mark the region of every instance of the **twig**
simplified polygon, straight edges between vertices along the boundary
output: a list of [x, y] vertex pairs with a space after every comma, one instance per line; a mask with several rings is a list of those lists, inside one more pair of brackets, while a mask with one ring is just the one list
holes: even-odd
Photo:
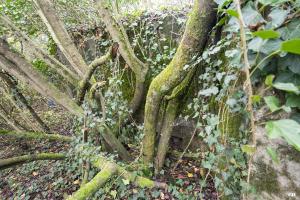
[[[245, 28], [245, 24], [243, 20], [243, 17], [239, 0], [233, 0], [236, 5], [237, 11], [239, 15], [238, 20], [240, 28], [240, 33], [242, 50], [243, 54], [244, 62], [245, 65], [243, 70], [246, 76], [246, 79], [244, 84], [245, 90], [248, 94], [248, 96], [247, 109], [250, 115], [250, 131], [252, 134], [252, 143], [253, 147], [256, 147], [256, 130], [254, 117], [252, 101], [253, 91], [251, 83], [250, 74], [250, 66], [248, 58], [248, 52], [246, 38]], [[248, 170], [247, 183], [251, 182], [250, 181], [251, 170], [253, 158], [253, 156], [250, 156]]]
[[183, 157], [190, 145], [193, 140], [195, 135], [197, 131], [197, 126], [194, 130], [189, 142], [179, 158], [172, 170], [172, 171], [176, 171], [175, 170], [178, 166], [180, 161], [181, 161]]

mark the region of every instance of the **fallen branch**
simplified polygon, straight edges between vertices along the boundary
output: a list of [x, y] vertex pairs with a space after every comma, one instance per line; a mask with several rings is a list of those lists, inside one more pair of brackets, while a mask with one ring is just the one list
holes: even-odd
[[38, 160], [60, 160], [65, 159], [65, 155], [64, 154], [56, 153], [42, 153], [38, 154], [26, 155], [22, 156], [5, 159], [0, 159], [0, 170], [4, 169], [17, 165], [21, 164]]
[[109, 160], [102, 156], [99, 156], [96, 161], [92, 163], [95, 167], [102, 169], [106, 168], [105, 167], [105, 166], [110, 165], [114, 166], [117, 170], [117, 174], [121, 176], [125, 179], [130, 181], [135, 185], [139, 187], [146, 188], [152, 188], [156, 187], [159, 188], [163, 188], [163, 189], [167, 188], [167, 184], [151, 180], [147, 178], [140, 176], [139, 176], [134, 173], [127, 171], [124, 167], [120, 166], [113, 162]]
[[0, 130], [0, 136], [17, 138], [21, 139], [36, 140], [42, 140], [57, 141], [61, 141], [68, 142], [72, 141], [72, 137], [60, 135], [58, 134], [48, 134], [41, 132], [36, 132], [20, 131], [2, 130]]
[[89, 182], [85, 184], [78, 190], [69, 197], [68, 196], [67, 200], [84, 200], [96, 193], [98, 189], [106, 183], [117, 171], [115, 164], [107, 163], [99, 173]]

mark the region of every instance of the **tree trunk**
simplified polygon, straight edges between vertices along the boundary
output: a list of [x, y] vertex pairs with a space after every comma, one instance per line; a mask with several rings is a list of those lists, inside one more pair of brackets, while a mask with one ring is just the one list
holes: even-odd
[[157, 118], [161, 102], [164, 96], [174, 89], [186, 76], [188, 72], [185, 68], [185, 66], [190, 64], [194, 57], [202, 53], [205, 47], [208, 37], [208, 36], [214, 25], [216, 17], [216, 4], [212, 1], [196, 0], [186, 26], [185, 33], [174, 57], [171, 62], [159, 75], [155, 77], [151, 83], [147, 96], [145, 108], [144, 130], [143, 149], [143, 159], [146, 165], [153, 162], [155, 142]]
[[34, 120], [35, 119], [42, 129], [43, 130], [46, 132], [50, 132], [50, 130], [49, 128], [37, 114], [27, 101], [27, 100], [19, 90], [16, 83], [9, 74], [1, 72], [0, 73], [0, 78], [5, 81], [9, 88], [12, 95], [19, 99], [20, 101], [23, 105], [29, 112], [32, 116]]
[[82, 108], [80, 107], [71, 99], [65, 94], [60, 91], [52, 84], [47, 81], [40, 73], [35, 71], [29, 63], [22, 57], [17, 53], [13, 52], [5, 41], [1, 39], [0, 42], [0, 68], [4, 69], [7, 72], [13, 75], [23, 82], [28, 84], [32, 86], [38, 92], [43, 95], [54, 99], [58, 103], [64, 107], [72, 113], [78, 116], [82, 116], [83, 112]]
[[113, 40], [119, 44], [119, 49], [120, 53], [130, 68], [131, 68], [135, 75], [135, 89], [134, 96], [131, 102], [130, 106], [134, 114], [139, 107], [142, 101], [144, 93], [145, 85], [145, 78], [148, 71], [148, 66], [138, 59], [134, 53], [133, 47], [132, 48], [125, 30], [121, 23], [114, 19], [110, 12], [108, 7], [104, 0], [98, 0], [97, 5], [98, 10], [102, 20], [105, 24]]
[[43, 21], [46, 25], [52, 37], [73, 68], [81, 78], [86, 73], [87, 67], [87, 66], [84, 60], [78, 51], [64, 26], [64, 25], [60, 20], [55, 11], [54, 7], [50, 1], [51, 0], [34, 0], [34, 2], [37, 8], [38, 13]]

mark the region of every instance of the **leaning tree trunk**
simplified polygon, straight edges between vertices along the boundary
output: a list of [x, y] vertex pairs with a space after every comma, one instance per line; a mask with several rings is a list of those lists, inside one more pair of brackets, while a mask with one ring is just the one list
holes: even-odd
[[12, 95], [16, 97], [16, 99], [18, 99], [29, 112], [32, 116], [35, 121], [36, 119], [36, 121], [45, 132], [50, 132], [50, 130], [49, 128], [38, 115], [35, 111], [29, 104], [27, 100], [24, 96], [20, 91], [17, 86], [17, 82], [13, 80], [13, 79], [10, 75], [6, 73], [0, 72], [0, 78], [5, 81], [5, 82], [9, 88], [10, 91]]
[[69, 35], [63, 24], [60, 20], [55, 11], [54, 7], [51, 2], [50, 0], [34, 0], [34, 2], [37, 8], [38, 13], [43, 21], [46, 25], [52, 37], [62, 52], [65, 56], [72, 67], [77, 73], [80, 77], [84, 77], [82, 76], [86, 73], [87, 67], [87, 66], [84, 60], [78, 51], [75, 45]]
[[214, 25], [216, 17], [216, 4], [212, 1], [196, 0], [186, 26], [185, 32], [175, 55], [171, 62], [151, 83], [147, 96], [145, 109], [144, 132], [145, 136], [143, 140], [143, 159], [146, 165], [153, 162], [155, 146], [156, 125], [161, 102], [164, 96], [173, 90], [186, 76], [189, 70], [185, 70], [185, 66], [190, 64], [194, 57], [202, 53], [205, 47], [209, 33]]
[[58, 90], [53, 84], [48, 82], [43, 76], [43, 75], [38, 72], [34, 70], [30, 63], [29, 63], [19, 54], [12, 51], [4, 40], [0, 40], [0, 68], [1, 68], [13, 75], [23, 82], [28, 84], [41, 94], [48, 97], [52, 98], [61, 105], [75, 115], [80, 116], [83, 114], [83, 110], [71, 99], [65, 94]]

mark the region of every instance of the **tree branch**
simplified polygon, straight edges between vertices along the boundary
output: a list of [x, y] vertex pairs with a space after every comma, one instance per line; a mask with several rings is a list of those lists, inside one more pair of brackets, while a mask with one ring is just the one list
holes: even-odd
[[97, 67], [102, 65], [108, 61], [110, 58], [111, 60], [112, 52], [112, 46], [105, 55], [101, 57], [96, 59], [89, 65], [88, 70], [84, 76], [83, 80], [79, 82], [79, 87], [77, 95], [77, 104], [80, 105], [81, 105], [84, 100], [85, 95], [88, 88], [90, 84], [89, 83], [90, 80]]
[[144, 95], [145, 85], [145, 81], [146, 75], [148, 71], [148, 66], [138, 59], [135, 54], [133, 49], [130, 44], [128, 37], [125, 30], [121, 23], [118, 22], [111, 14], [111, 12], [108, 7], [104, 0], [97, 0], [97, 6], [99, 14], [102, 20], [105, 24], [113, 40], [119, 44], [119, 49], [120, 53], [130, 68], [131, 68], [135, 75], [136, 86], [135, 87], [134, 97], [132, 99], [130, 106], [134, 114], [139, 107], [142, 101]]
[[5, 159], [0, 159], [0, 170], [4, 169], [17, 165], [38, 160], [60, 160], [65, 159], [65, 155], [64, 154], [54, 153], [42, 153], [38, 154], [26, 155], [22, 156]]
[[16, 138], [20, 139], [33, 140], [42, 140], [57, 141], [70, 142], [74, 139], [72, 137], [60, 135], [61, 134], [48, 134], [41, 132], [36, 132], [24, 131], [20, 130], [18, 131], [4, 130], [0, 130], [0, 136], [5, 137]]
[[13, 23], [8, 17], [4, 15], [0, 15], [0, 18], [3, 23], [13, 31], [15, 32], [13, 33], [20, 37], [22, 41], [28, 44], [32, 49], [27, 49], [30, 51], [37, 57], [42, 59], [46, 62], [48, 66], [52, 68], [63, 77], [70, 83], [75, 86], [77, 85], [79, 80], [79, 76], [68, 68], [55, 58], [51, 56], [46, 52], [42, 49], [25, 34], [17, 27], [13, 24]]

